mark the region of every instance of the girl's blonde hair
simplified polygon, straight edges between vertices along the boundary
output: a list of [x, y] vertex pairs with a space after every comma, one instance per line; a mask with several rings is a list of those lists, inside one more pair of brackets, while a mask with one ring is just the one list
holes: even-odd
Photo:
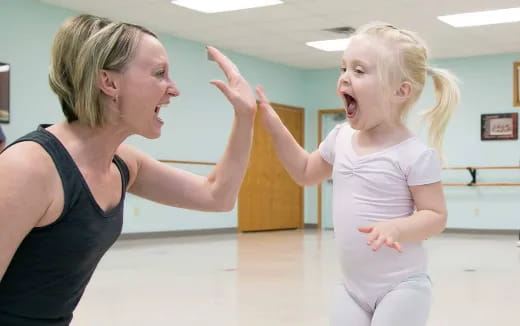
[[435, 89], [436, 103], [434, 107], [423, 112], [427, 124], [429, 128], [429, 142], [442, 156], [442, 147], [443, 137], [449, 120], [460, 99], [460, 93], [456, 77], [446, 70], [430, 67], [428, 63], [428, 51], [424, 42], [413, 32], [400, 29], [387, 23], [370, 23], [359, 28], [353, 36], [370, 36], [383, 40], [389, 51], [389, 56], [381, 55], [378, 59], [378, 68], [379, 77], [383, 85], [396, 85], [406, 81], [410, 83], [412, 87], [411, 97], [400, 113], [401, 120], [405, 121], [408, 113], [413, 105], [419, 98], [424, 88], [427, 74], [432, 77]]
[[107, 19], [90, 15], [80, 15], [66, 21], [60, 28], [56, 34], [52, 46], [49, 82], [52, 89], [57, 95], [67, 120], [71, 122], [76, 120], [93, 128], [102, 126], [104, 122], [104, 117], [101, 99], [103, 94], [97, 86], [98, 75], [102, 70], [123, 71], [127, 64], [133, 57], [138, 43], [143, 33], [157, 37], [152, 32], [141, 26], [118, 22], [113, 22]]

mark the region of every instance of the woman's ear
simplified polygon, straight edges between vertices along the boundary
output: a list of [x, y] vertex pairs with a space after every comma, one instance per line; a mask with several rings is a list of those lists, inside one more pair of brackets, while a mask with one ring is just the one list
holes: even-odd
[[412, 92], [412, 86], [410, 82], [406, 81], [405, 81], [400, 84], [399, 88], [395, 91], [394, 96], [395, 99], [397, 103], [403, 103], [407, 101], [410, 97]]
[[117, 77], [115, 72], [110, 71], [102, 69], [99, 73], [97, 79], [97, 85], [102, 92], [107, 96], [113, 98], [117, 97], [119, 90]]

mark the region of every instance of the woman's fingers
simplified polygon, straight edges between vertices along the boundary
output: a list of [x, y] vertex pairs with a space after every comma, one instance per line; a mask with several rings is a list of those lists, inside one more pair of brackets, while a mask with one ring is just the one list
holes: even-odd
[[223, 54], [217, 49], [211, 46], [205, 46], [212, 57], [222, 70], [226, 76], [227, 80], [229, 81], [233, 80], [235, 76], [241, 74], [236, 66], [228, 57]]
[[226, 97], [230, 102], [231, 100], [231, 92], [228, 85], [224, 82], [220, 80], [213, 80], [209, 82], [216, 86]]

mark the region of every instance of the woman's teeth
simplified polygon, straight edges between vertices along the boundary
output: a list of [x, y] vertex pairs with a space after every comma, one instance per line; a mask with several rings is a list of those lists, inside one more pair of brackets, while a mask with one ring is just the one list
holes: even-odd
[[162, 122], [163, 120], [159, 117], [160, 109], [165, 105], [159, 105], [155, 107], [155, 112], [158, 120]]
[[157, 105], [155, 108], [155, 112], [158, 113], [159, 113], [160, 109], [166, 106], [166, 104], [159, 104], [161, 105]]

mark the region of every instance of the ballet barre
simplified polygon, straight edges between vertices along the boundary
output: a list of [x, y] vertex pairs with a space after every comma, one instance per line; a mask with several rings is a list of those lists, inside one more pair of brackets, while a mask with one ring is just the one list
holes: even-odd
[[520, 186], [520, 183], [477, 183], [477, 170], [501, 170], [520, 169], [520, 166], [478, 166], [474, 167], [446, 167], [442, 170], [466, 170], [469, 172], [472, 179], [468, 184], [460, 183], [443, 183], [443, 186], [460, 187], [464, 187], [468, 186], [473, 187], [481, 187], [485, 186], [492, 187], [508, 186], [506, 187], [516, 186]]
[[166, 160], [160, 159], [159, 162], [166, 163], [184, 164], [191, 165], [215, 165], [218, 163], [211, 162], [207, 162], [189, 161], [169, 160]]

